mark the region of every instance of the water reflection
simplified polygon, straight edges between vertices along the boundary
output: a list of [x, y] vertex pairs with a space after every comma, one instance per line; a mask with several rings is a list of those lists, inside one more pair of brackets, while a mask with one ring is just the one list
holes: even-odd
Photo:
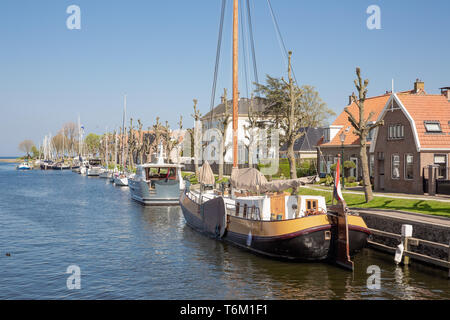
[[[20, 175], [12, 168], [7, 170], [0, 164], [0, 255], [11, 251], [12, 257], [0, 261], [0, 298], [53, 299], [289, 299], [450, 299], [449, 283], [444, 272], [417, 265], [396, 267], [391, 256], [364, 249], [355, 259], [354, 273], [323, 263], [290, 263], [262, 257], [228, 244], [205, 237], [187, 226], [179, 207], [144, 207], [130, 199], [129, 189], [116, 187], [104, 179], [85, 177], [69, 172], [46, 172], [36, 171]], [[82, 272], [82, 290], [75, 292], [65, 289], [65, 270], [70, 263], [80, 265]], [[381, 270], [381, 290], [367, 289], [367, 267], [377, 264]]]

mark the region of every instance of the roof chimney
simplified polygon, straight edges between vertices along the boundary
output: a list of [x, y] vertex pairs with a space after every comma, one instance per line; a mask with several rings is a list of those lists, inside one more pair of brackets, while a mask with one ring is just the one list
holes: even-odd
[[440, 88], [441, 92], [441, 94], [445, 96], [450, 103], [450, 87], [442, 87], [444, 88]]
[[419, 93], [420, 91], [424, 91], [424, 82], [418, 79], [416, 79], [416, 82], [414, 84], [414, 93]]
[[355, 94], [353, 92], [352, 95], [349, 95], [349, 100], [348, 105], [351, 105], [353, 102], [353, 98], [351, 97]]

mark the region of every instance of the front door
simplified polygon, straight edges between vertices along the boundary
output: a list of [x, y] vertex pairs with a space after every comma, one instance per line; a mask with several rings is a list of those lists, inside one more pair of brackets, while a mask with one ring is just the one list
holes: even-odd
[[385, 180], [385, 175], [384, 160], [380, 160], [379, 162], [378, 160], [379, 176], [379, 188], [380, 190], [384, 190], [385, 186], [384, 185]]

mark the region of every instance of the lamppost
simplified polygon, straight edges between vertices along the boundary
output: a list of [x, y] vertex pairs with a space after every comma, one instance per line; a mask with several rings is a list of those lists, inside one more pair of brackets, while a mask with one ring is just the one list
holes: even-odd
[[345, 188], [345, 174], [344, 169], [345, 171], [344, 162], [344, 144], [346, 136], [344, 132], [343, 131], [340, 135], [341, 147], [342, 151], [341, 154], [342, 172], [342, 186], [344, 190]]

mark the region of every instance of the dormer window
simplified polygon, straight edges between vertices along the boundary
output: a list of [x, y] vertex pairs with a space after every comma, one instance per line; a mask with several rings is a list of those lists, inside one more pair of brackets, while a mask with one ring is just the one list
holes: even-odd
[[329, 142], [330, 140], [330, 128], [325, 128], [324, 133], [324, 142]]
[[425, 121], [424, 124], [425, 128], [427, 133], [442, 133], [442, 128], [441, 130], [440, 122], [438, 121]]

